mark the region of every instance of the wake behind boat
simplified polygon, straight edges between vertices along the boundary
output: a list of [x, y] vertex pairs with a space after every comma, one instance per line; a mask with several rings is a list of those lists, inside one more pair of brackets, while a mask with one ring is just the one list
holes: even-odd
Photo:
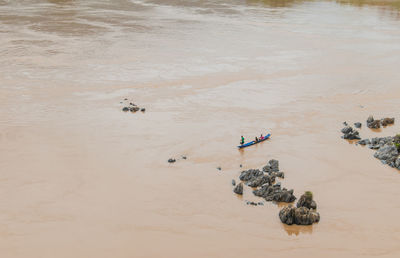
[[267, 134], [267, 135], [257, 141], [253, 141], [237, 146], [239, 149], [251, 146], [264, 141], [270, 138], [271, 134]]

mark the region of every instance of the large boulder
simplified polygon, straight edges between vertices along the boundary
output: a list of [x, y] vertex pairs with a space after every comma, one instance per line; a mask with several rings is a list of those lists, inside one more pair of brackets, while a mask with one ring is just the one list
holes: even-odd
[[242, 195], [243, 193], [243, 184], [242, 182], [238, 184], [237, 184], [235, 188], [234, 186], [233, 192], [237, 194]]
[[316, 203], [313, 199], [313, 194], [311, 192], [307, 191], [300, 197], [297, 203], [297, 208], [304, 207], [308, 208], [309, 209], [315, 209], [317, 208], [317, 204]]
[[288, 206], [283, 208], [282, 208], [279, 213], [279, 217], [282, 223], [284, 223], [290, 225], [294, 224], [301, 225], [310, 225], [314, 223], [319, 222], [320, 218], [319, 212], [313, 211], [305, 207], [296, 208], [291, 205]]

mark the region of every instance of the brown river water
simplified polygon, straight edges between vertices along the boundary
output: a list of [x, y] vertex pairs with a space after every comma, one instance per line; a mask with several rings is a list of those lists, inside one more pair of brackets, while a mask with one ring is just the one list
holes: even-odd
[[[370, 113], [379, 118], [386, 116], [400, 118], [400, 16], [395, 1], [276, 1], [91, 0], [0, 0], [0, 258], [19, 258], [248, 257], [400, 257], [400, 173], [374, 159], [372, 151], [339, 138], [343, 121], [364, 123]], [[294, 190], [297, 197], [307, 190], [313, 191], [322, 221], [312, 226], [284, 226], [277, 217], [281, 205], [247, 206], [244, 201], [260, 201], [245, 187], [243, 198], [233, 194], [231, 180], [237, 178], [242, 169], [262, 167], [271, 158], [278, 159], [286, 177], [280, 181], [283, 186]], [[248, 139], [265, 132], [272, 132], [272, 139], [241, 151], [236, 148], [241, 134]], [[363, 127], [360, 131], [362, 137], [388, 136], [400, 131], [399, 124], [375, 131]], [[145, 113], [125, 113], [121, 111], [124, 98], [147, 108]], [[169, 157], [179, 158], [175, 164], [166, 163]]]

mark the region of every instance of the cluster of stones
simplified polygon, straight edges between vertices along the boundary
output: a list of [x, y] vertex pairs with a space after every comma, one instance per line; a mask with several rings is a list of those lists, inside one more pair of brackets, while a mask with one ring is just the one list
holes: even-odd
[[[145, 112], [146, 110], [145, 108], [141, 108], [135, 104], [131, 102], [130, 101], [129, 105], [126, 106], [122, 108], [122, 111], [126, 112], [130, 111], [130, 112], [134, 113], [140, 110], [141, 112]], [[129, 100], [125, 98], [124, 100], [126, 101]]]
[[[357, 144], [366, 146], [371, 149], [376, 150], [374, 157], [378, 159], [383, 163], [400, 170], [400, 135], [399, 135], [392, 137], [393, 136], [383, 137], [377, 137], [369, 139], [363, 139], [357, 142]], [[374, 129], [380, 128], [381, 125], [386, 126], [394, 123], [394, 118], [386, 118], [378, 120], [374, 120], [373, 116], [369, 116], [367, 120], [367, 127]], [[343, 139], [360, 139], [359, 133], [350, 127], [346, 123], [344, 128], [340, 131], [344, 134]]]
[[[239, 178], [242, 182], [236, 184], [235, 180], [231, 180], [234, 187], [233, 192], [242, 196], [244, 185], [255, 188], [252, 192], [256, 196], [264, 198], [267, 201], [292, 203], [296, 200], [293, 189], [289, 190], [281, 187], [281, 182], [275, 182], [275, 178], [284, 178], [284, 172], [279, 171], [279, 161], [273, 159], [268, 162], [268, 164], [261, 169], [250, 169], [241, 172]], [[302, 196], [297, 204], [299, 208], [294, 208], [290, 205], [282, 209], [279, 214], [282, 222], [291, 225], [291, 224], [308, 225], [319, 221], [319, 214], [311, 209], [316, 209], [316, 203], [311, 199], [305, 197], [307, 196]], [[263, 202], [256, 203], [247, 201], [247, 205], [263, 205]], [[292, 217], [292, 207], [294, 209]], [[306, 218], [302, 217], [306, 216]]]
[[301, 225], [310, 225], [314, 223], [319, 222], [320, 218], [319, 214], [316, 210], [317, 206], [316, 202], [313, 200], [313, 196], [311, 192], [305, 192], [300, 198], [296, 206], [290, 205], [281, 209], [279, 213], [279, 217], [282, 223], [290, 225], [294, 224]]
[[372, 129], [376, 129], [380, 128], [381, 124], [382, 126], [386, 126], [389, 125], [394, 124], [394, 118], [384, 118], [379, 120], [375, 120], [373, 116], [369, 116], [367, 120], [367, 127]]
[[243, 194], [243, 182], [249, 187], [256, 188], [253, 192], [254, 195], [264, 198], [266, 201], [287, 202], [293, 202], [296, 198], [293, 194], [293, 190], [287, 190], [286, 188], [282, 188], [280, 183], [275, 184], [275, 180], [277, 177], [284, 178], [284, 173], [279, 170], [279, 161], [274, 159], [269, 161], [269, 163], [261, 169], [251, 169], [241, 172], [239, 178], [242, 182], [237, 185], [236, 186], [233, 191], [238, 194]]
[[[174, 158], [169, 158], [168, 161], [168, 163], [175, 163], [177, 160]], [[185, 160], [188, 158], [185, 156], [181, 156], [181, 159]]]

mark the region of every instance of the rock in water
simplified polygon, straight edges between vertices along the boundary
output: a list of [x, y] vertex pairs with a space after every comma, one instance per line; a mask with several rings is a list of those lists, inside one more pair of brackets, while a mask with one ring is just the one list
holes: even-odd
[[262, 170], [266, 173], [271, 174], [273, 172], [279, 172], [279, 161], [277, 160], [273, 159], [269, 161], [267, 165], [262, 168]]
[[363, 125], [359, 122], [355, 122], [357, 123], [354, 123], [354, 126], [357, 128], [361, 128], [362, 126]]
[[235, 186], [236, 184], [236, 182], [233, 178], [232, 180], [232, 185]]
[[147, 110], [145, 108], [141, 108], [140, 110], [141, 112], [145, 112]]
[[294, 190], [288, 190], [285, 188], [281, 189], [281, 187], [279, 183], [274, 185], [269, 185], [265, 184], [260, 188], [253, 191], [253, 194], [257, 196], [262, 197], [267, 201], [284, 202], [292, 202], [296, 200], [296, 198], [293, 194]]
[[233, 190], [234, 193], [241, 195], [243, 194], [243, 184], [242, 182], [237, 185], [236, 186]]
[[169, 163], [173, 163], [176, 162], [176, 159], [171, 158], [169, 159], [168, 160]]
[[372, 129], [376, 129], [380, 128], [380, 120], [374, 120], [373, 116], [369, 116], [367, 120], [367, 127]]
[[381, 122], [382, 126], [386, 126], [390, 124], [394, 124], [394, 120], [396, 119], [393, 118], [383, 118], [385, 119], [381, 119]]
[[357, 142], [357, 143], [361, 145], [364, 145], [371, 144], [370, 140], [368, 139], [364, 139]]
[[262, 185], [267, 184], [271, 185], [275, 180], [275, 177], [267, 175], [264, 175], [257, 177], [248, 181], [247, 185], [250, 187], [258, 187]]
[[389, 165], [395, 166], [394, 165], [394, 163], [399, 155], [397, 148], [393, 145], [392, 144], [388, 144], [378, 149], [374, 156], [375, 158], [379, 159], [385, 163]]
[[308, 208], [309, 209], [315, 209], [317, 208], [317, 204], [316, 203], [313, 199], [313, 194], [311, 192], [307, 191], [301, 196], [297, 203], [297, 208], [304, 207]]
[[250, 170], [242, 171], [239, 177], [240, 180], [245, 181], [255, 180], [258, 177], [263, 175], [263, 172], [258, 169], [248, 169]]
[[123, 107], [122, 111], [126, 112], [130, 110], [129, 109], [128, 107]]
[[362, 139], [359, 136], [359, 132], [355, 130], [351, 127], [349, 126], [344, 127], [341, 131], [344, 135], [343, 136], [344, 139], [352, 140], [357, 139]]
[[279, 217], [282, 223], [289, 225], [295, 224], [300, 225], [310, 225], [314, 223], [319, 222], [320, 218], [320, 217], [319, 213], [311, 210], [305, 207], [296, 208], [291, 205], [288, 206], [283, 208], [279, 213]]

